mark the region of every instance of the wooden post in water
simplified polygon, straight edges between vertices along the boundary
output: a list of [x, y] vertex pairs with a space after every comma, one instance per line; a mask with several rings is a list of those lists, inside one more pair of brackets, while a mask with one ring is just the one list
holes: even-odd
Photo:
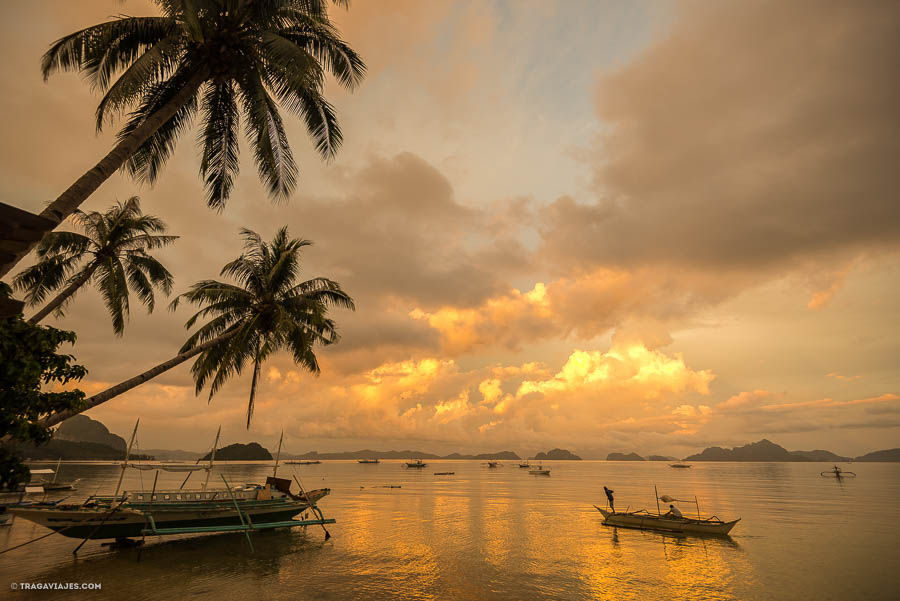
[[122, 464], [122, 468], [113, 497], [116, 498], [120, 489], [123, 479], [125, 471], [127, 468], [129, 457], [136, 437], [136, 433], [139, 425], [139, 418], [136, 422], [126, 453], [125, 459]]

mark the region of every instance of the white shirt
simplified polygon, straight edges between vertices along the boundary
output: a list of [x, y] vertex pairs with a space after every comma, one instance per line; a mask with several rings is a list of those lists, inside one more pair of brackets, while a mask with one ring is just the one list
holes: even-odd
[[671, 516], [680, 518], [683, 517], [682, 513], [678, 508], [674, 506], [670, 508], [669, 512], [668, 512]]

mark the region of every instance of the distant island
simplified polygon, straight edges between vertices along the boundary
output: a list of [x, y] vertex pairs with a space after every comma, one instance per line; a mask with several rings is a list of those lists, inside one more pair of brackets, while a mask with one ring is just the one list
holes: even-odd
[[[247, 444], [235, 443], [221, 448], [216, 451], [216, 460], [227, 461], [243, 461], [266, 460], [272, 460], [273, 457], [269, 451], [256, 442], [252, 442]], [[206, 461], [210, 460], [211, 452], [203, 456], [200, 460]]]
[[540, 452], [535, 455], [534, 460], [538, 461], [551, 460], [581, 460], [581, 458], [567, 450], [557, 448], [544, 453]]
[[644, 461], [644, 458], [637, 454], [633, 452], [628, 454], [614, 452], [608, 454], [606, 460], [609, 461]]
[[900, 462], [900, 449], [885, 450], [872, 452], [855, 458], [844, 457], [825, 450], [801, 451], [788, 451], [783, 447], [766, 439], [757, 442], [730, 449], [719, 447], [709, 447], [700, 453], [686, 457], [684, 461], [749, 461], [772, 462], [843, 462], [848, 461], [871, 462]]
[[437, 459], [460, 460], [522, 460], [517, 454], [511, 451], [503, 451], [490, 453], [468, 454], [453, 453], [444, 456], [418, 451], [407, 450], [399, 451], [378, 451], [366, 449], [358, 451], [318, 453], [314, 450], [300, 455], [289, 455], [291, 459], [312, 460], [341, 460], [364, 459]]
[[893, 449], [872, 452], [855, 458], [854, 461], [865, 462], [900, 462], [900, 448]]
[[[112, 433], [100, 422], [81, 414], [72, 417], [62, 423], [55, 431], [51, 440], [44, 445], [24, 444], [17, 445], [17, 449], [27, 460], [94, 460], [105, 461], [124, 460], [127, 446], [123, 438]], [[131, 458], [148, 460], [155, 459], [152, 455], [132, 452]]]

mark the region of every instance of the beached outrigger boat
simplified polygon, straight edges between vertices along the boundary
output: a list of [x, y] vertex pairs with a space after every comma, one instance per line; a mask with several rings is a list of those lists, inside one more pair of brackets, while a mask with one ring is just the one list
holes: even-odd
[[[594, 506], [604, 517], [603, 525], [631, 528], [690, 534], [728, 535], [741, 518], [726, 522], [715, 516], [701, 517], [696, 496], [693, 501], [675, 499], [666, 495], [661, 496], [657, 494], [657, 513], [654, 514], [643, 509], [635, 511], [618, 512], [614, 510]], [[697, 504], [697, 518], [692, 518], [681, 515], [674, 515], [670, 513], [662, 514], [659, 509], [659, 499], [666, 503], [676, 502], [689, 502]]]
[[[126, 467], [136, 467], [128, 461], [137, 428], [136, 424], [115, 492], [111, 495], [93, 495], [81, 504], [61, 504], [57, 502], [23, 503], [8, 506], [8, 511], [12, 514], [36, 523], [69, 537], [84, 539], [115, 539], [119, 541], [142, 536], [239, 531], [248, 533], [255, 530], [334, 523], [335, 519], [325, 519], [315, 503], [331, 492], [328, 488], [296, 493], [291, 492], [291, 480], [277, 477], [280, 442], [273, 475], [266, 478], [265, 485], [253, 484], [233, 486], [222, 476], [225, 488], [209, 488], [208, 483], [219, 437], [218, 433], [208, 465], [180, 466], [153, 465], [152, 469], [176, 468], [170, 471], [206, 470], [207, 476], [201, 489], [188, 489], [181, 488], [161, 490], [156, 488], [156, 477], [152, 489], [119, 492]], [[294, 516], [310, 510], [316, 519], [292, 520]]]

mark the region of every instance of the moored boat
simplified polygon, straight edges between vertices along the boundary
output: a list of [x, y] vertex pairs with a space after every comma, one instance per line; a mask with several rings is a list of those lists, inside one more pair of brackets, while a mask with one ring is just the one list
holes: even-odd
[[672, 532], [699, 534], [727, 535], [740, 520], [740, 518], [730, 521], [723, 521], [714, 516], [700, 519], [684, 517], [677, 517], [650, 513], [644, 510], [625, 512], [618, 512], [594, 506], [604, 517], [603, 525]]
[[[155, 478], [153, 488], [119, 493], [125, 469], [138, 466], [128, 462], [138, 427], [136, 423], [115, 491], [110, 495], [93, 495], [81, 504], [63, 504], [59, 502], [20, 503], [8, 506], [9, 513], [36, 523], [69, 537], [84, 539], [127, 539], [140, 536], [237, 531], [248, 533], [257, 530], [319, 524], [334, 523], [333, 519], [324, 518], [315, 503], [331, 492], [327, 488], [295, 494], [291, 492], [291, 480], [276, 477], [282, 443], [280, 439], [272, 476], [266, 478], [265, 484], [231, 485], [222, 477], [225, 488], [208, 488], [210, 472], [214, 463], [221, 427], [217, 436], [207, 465], [173, 466], [166, 464], [152, 465], [150, 469], [169, 469], [173, 471], [207, 471], [206, 480], [199, 489], [187, 489], [183, 488], [159, 490]], [[294, 516], [311, 509], [317, 519], [292, 520]]]
[[675, 464], [669, 464], [669, 467], [674, 468], [679, 468], [683, 469], [690, 468], [693, 466], [691, 464], [677, 463]]
[[358, 463], [363, 464], [378, 464], [380, 463], [380, 459], [374, 458], [376, 459], [357, 459]]
[[418, 459], [414, 461], [406, 462], [406, 467], [409, 468], [423, 468], [427, 466], [427, 463], [422, 462], [421, 459]]
[[543, 468], [541, 464], [536, 466], [530, 466], [529, 475], [543, 475], [550, 476], [550, 468]]

